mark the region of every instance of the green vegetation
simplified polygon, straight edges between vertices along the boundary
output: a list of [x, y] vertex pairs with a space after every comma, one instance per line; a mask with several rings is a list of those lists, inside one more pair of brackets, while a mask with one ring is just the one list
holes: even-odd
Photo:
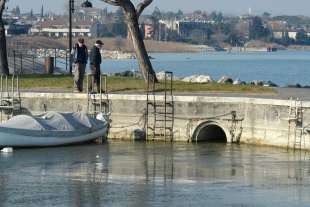
[[[24, 90], [45, 91], [56, 91], [71, 92], [73, 89], [73, 80], [71, 76], [67, 75], [24, 75], [20, 77], [20, 88]], [[174, 81], [174, 90], [181, 92], [201, 92], [205, 91], [224, 92], [231, 92], [254, 93], [275, 93], [275, 90], [271, 88], [253, 86], [249, 85], [243, 85], [221, 84], [214, 83], [210, 84], [201, 84], [187, 83], [179, 81]], [[123, 77], [108, 77], [108, 88], [109, 92], [128, 91], [142, 91], [146, 89], [146, 85], [142, 79], [131, 78]], [[157, 87], [159, 91], [164, 88], [164, 84], [160, 83]], [[84, 88], [86, 88], [86, 79], [85, 84]]]

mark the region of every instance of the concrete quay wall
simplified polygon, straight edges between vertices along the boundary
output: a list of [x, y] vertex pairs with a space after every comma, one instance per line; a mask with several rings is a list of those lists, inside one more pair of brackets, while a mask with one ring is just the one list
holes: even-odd
[[[288, 142], [288, 121], [290, 100], [264, 99], [260, 98], [200, 96], [174, 96], [175, 108], [174, 141], [196, 141], [197, 137], [200, 132], [205, 130], [199, 139], [203, 138], [203, 135], [212, 136], [212, 132], [206, 132], [219, 127], [225, 134], [228, 142], [230, 142], [232, 137], [232, 130], [236, 134], [241, 133], [241, 142], [254, 144], [286, 147]], [[146, 105], [146, 95], [109, 94], [112, 125], [109, 136], [110, 139], [134, 139], [134, 130], [144, 128], [144, 116]], [[45, 110], [50, 111], [68, 112], [83, 111], [87, 111], [87, 94], [58, 93], [26, 93], [21, 93], [23, 113], [27, 113], [35, 115], [43, 113]], [[303, 102], [304, 125], [310, 124], [310, 102]], [[244, 121], [233, 125], [231, 118], [231, 111], [236, 111], [236, 118]], [[304, 135], [303, 144], [306, 143], [305, 148], [310, 148], [310, 136]], [[294, 138], [293, 133], [290, 137], [290, 146], [294, 145]], [[157, 96], [156, 100], [163, 100], [164, 96]]]

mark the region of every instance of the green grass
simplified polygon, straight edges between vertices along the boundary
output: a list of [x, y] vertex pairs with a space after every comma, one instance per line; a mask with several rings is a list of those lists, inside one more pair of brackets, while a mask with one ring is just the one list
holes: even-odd
[[[24, 75], [20, 77], [20, 88], [29, 90], [33, 89], [38, 90], [49, 90], [54, 89], [66, 91], [73, 91], [73, 80], [72, 76], [68, 75]], [[187, 83], [179, 81], [174, 81], [174, 87], [175, 91], [184, 92], [205, 92], [203, 91], [212, 92], [231, 92], [254, 93], [276, 93], [274, 89], [265, 87], [260, 87], [249, 85], [243, 85], [238, 86], [230, 84], [219, 84], [215, 83], [209, 84], [205, 84]], [[123, 91], [140, 91], [145, 90], [146, 86], [144, 80], [132, 78], [118, 77], [113, 76], [108, 78], [108, 89], [110, 92]], [[157, 85], [156, 89], [161, 90], [164, 88], [164, 85], [162, 82]], [[86, 88], [86, 79], [84, 82]]]

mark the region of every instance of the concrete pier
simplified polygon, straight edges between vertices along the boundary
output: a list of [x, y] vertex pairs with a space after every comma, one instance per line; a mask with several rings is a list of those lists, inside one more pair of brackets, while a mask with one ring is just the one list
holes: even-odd
[[[207, 140], [216, 137], [223, 141], [231, 142], [233, 136], [241, 135], [240, 139], [241, 143], [247, 143], [272, 146], [287, 147], [288, 143], [288, 121], [290, 100], [283, 100], [268, 98], [207, 96], [199, 95], [179, 95], [174, 97], [175, 103], [175, 112], [174, 141], [182, 141], [186, 142]], [[144, 114], [146, 106], [146, 95], [142, 94], [110, 94], [109, 98], [111, 102], [111, 113], [112, 127], [109, 135], [109, 139], [134, 139], [134, 130], [144, 128]], [[35, 115], [43, 113], [45, 110], [50, 111], [68, 112], [83, 111], [87, 110], [87, 94], [58, 93], [40, 93], [22, 92], [21, 96], [23, 112]], [[310, 102], [303, 102], [304, 125], [310, 124]], [[310, 136], [303, 136], [306, 144], [305, 148], [310, 148]], [[243, 120], [235, 123], [232, 122], [232, 111], [236, 112], [236, 119]], [[288, 145], [293, 146], [293, 137]], [[156, 96], [158, 100], [163, 99], [163, 96]]]

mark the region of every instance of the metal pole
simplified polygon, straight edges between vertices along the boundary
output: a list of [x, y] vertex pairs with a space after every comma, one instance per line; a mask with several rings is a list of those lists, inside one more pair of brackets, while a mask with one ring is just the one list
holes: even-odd
[[66, 71], [68, 71], [68, 51], [66, 49], [65, 63], [66, 61]]
[[16, 72], [16, 52], [14, 49], [13, 54], [14, 69], [14, 75]]
[[54, 52], [54, 68], [58, 67], [57, 66], [57, 50], [55, 47]]
[[33, 70], [32, 71], [34, 75], [35, 73], [35, 56], [36, 55], [32, 54], [32, 64]]
[[72, 73], [72, 57], [71, 53], [73, 45], [72, 47], [72, 15], [74, 8], [74, 0], [69, 0], [69, 35], [68, 33], [69, 39], [69, 71], [71, 75]]
[[21, 51], [20, 56], [20, 72], [18, 73], [22, 74], [23, 72], [23, 56]]

